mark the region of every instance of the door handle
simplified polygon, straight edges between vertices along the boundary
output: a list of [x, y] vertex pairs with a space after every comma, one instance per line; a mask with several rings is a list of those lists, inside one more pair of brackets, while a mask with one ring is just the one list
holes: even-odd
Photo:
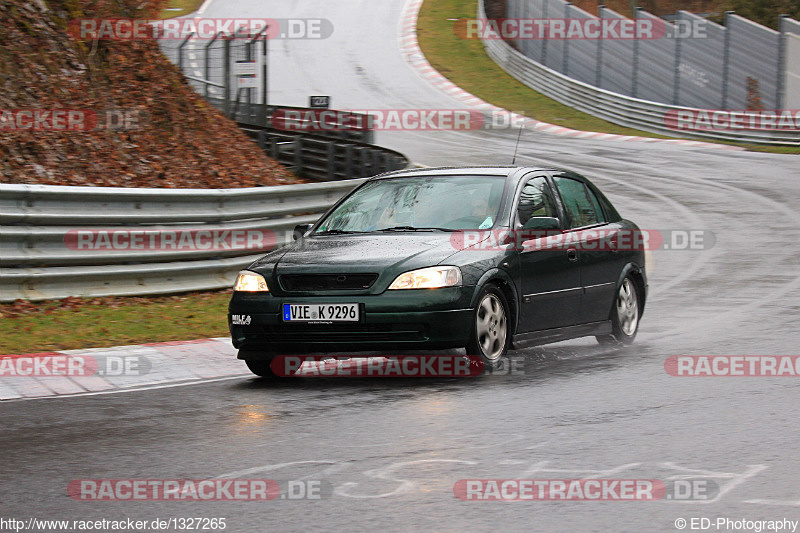
[[576, 249], [568, 249], [567, 252], [567, 256], [569, 261], [573, 261], [571, 262], [577, 261], [578, 257], [578, 254]]

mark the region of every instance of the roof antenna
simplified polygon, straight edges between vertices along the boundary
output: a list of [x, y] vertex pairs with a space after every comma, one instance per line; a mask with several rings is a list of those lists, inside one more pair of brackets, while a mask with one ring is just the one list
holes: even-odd
[[516, 157], [520, 139], [522, 131], [524, 127], [524, 121], [520, 126], [517, 139], [516, 142], [514, 153], [512, 160], [512, 167], [515, 163]]

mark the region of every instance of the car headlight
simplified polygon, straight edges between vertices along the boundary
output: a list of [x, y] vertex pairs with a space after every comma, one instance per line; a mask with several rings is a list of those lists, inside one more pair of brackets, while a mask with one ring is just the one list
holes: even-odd
[[269, 292], [269, 290], [265, 278], [259, 274], [248, 271], [240, 271], [234, 286], [234, 291], [247, 292]]
[[407, 272], [400, 275], [395, 279], [389, 287], [390, 290], [403, 289], [423, 289], [447, 287], [460, 285], [462, 281], [461, 271], [458, 267], [450, 266], [442, 266], [440, 267], [431, 267]]

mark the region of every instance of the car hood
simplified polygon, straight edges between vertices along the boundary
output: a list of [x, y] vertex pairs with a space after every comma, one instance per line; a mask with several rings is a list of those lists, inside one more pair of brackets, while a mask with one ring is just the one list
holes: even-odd
[[305, 237], [278, 251], [269, 254], [248, 268], [270, 277], [288, 274], [374, 273], [381, 275], [374, 286], [388, 285], [399, 273], [439, 264], [457, 251], [451, 242], [451, 233], [426, 232], [403, 232], [316, 236]]

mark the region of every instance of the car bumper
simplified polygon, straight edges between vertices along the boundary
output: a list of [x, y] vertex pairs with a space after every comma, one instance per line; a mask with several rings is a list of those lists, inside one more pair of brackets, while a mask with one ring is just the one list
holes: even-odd
[[[266, 293], [234, 293], [229, 306], [228, 322], [234, 346], [240, 350], [257, 352], [284, 353], [415, 350], [422, 349], [445, 349], [465, 346], [471, 332], [471, 303], [474, 287], [454, 287], [442, 289], [389, 291], [376, 295], [340, 296], [276, 296]], [[360, 322], [306, 323], [284, 323], [282, 316], [283, 304], [309, 304], [358, 303], [360, 311]], [[232, 318], [235, 314], [239, 323], [234, 325]]]

